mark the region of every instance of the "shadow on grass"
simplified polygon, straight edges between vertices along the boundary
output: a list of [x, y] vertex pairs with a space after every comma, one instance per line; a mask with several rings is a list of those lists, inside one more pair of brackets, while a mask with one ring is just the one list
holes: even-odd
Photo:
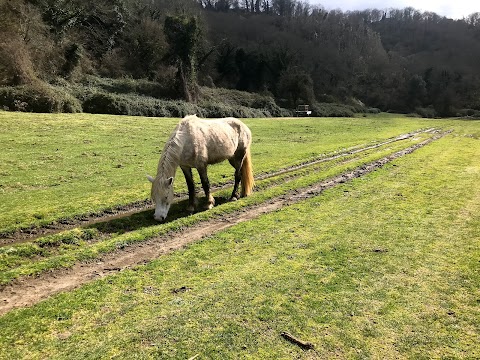
[[[162, 224], [153, 218], [154, 210], [152, 209], [142, 211], [125, 215], [125, 214], [114, 217], [111, 217], [107, 220], [94, 223], [87, 226], [85, 228], [95, 229], [106, 235], [113, 234], [121, 234], [141, 229], [147, 227]], [[187, 212], [188, 200], [182, 200], [172, 204], [166, 220], [162, 223], [165, 224], [181, 218], [188, 217], [192, 213]], [[199, 198], [199, 202], [195, 213], [203, 212], [206, 211], [206, 199], [204, 198]], [[216, 207], [226, 203], [230, 200], [222, 197], [215, 197]]]

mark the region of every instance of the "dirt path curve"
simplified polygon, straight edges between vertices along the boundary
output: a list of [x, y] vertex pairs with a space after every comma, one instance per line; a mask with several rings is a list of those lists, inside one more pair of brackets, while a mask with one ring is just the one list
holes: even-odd
[[[80, 226], [84, 227], [98, 223], [130, 216], [137, 213], [151, 209], [154, 209], [152, 203], [147, 199], [125, 205], [116, 207], [99, 213], [94, 213], [87, 215], [81, 215], [67, 219], [63, 219], [41, 227], [35, 227], [19, 230], [11, 234], [0, 234], [0, 247], [34, 240], [40, 237], [57, 233]], [[265, 174], [255, 177], [255, 180], [262, 180], [278, 176], [292, 172], [321, 163], [338, 159], [347, 156], [378, 148], [392, 143], [409, 139], [423, 133], [433, 133], [438, 130], [434, 128], [422, 129], [407, 133], [367, 146], [364, 145], [351, 148], [330, 156], [315, 158], [298, 165], [282, 169], [271, 173]], [[228, 182], [220, 186], [213, 186], [211, 191], [215, 191], [233, 186], [233, 182]], [[177, 194], [177, 198], [175, 202], [188, 199], [188, 194]]]
[[68, 269], [64, 269], [43, 274], [37, 277], [29, 277], [18, 280], [0, 289], [0, 315], [5, 313], [15, 308], [30, 306], [60, 292], [72, 290], [88, 282], [139, 264], [143, 264], [157, 258], [162, 255], [179, 249], [194, 242], [240, 223], [254, 219], [264, 214], [270, 213], [283, 207], [317, 195], [326, 190], [348, 181], [365, 175], [396, 159], [411, 153], [417, 149], [445, 135], [447, 133], [437, 133], [429, 139], [374, 162], [362, 166], [351, 171], [304, 189], [298, 189], [287, 195], [272, 199], [265, 203], [247, 208], [230, 215], [202, 222], [185, 230], [149, 240], [106, 255], [90, 263], [79, 263]]

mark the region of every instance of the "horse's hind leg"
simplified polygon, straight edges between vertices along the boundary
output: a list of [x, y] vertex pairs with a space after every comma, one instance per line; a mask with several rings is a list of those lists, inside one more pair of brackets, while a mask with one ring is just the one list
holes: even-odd
[[181, 167], [185, 177], [188, 189], [189, 195], [189, 204], [187, 208], [187, 212], [193, 213], [195, 210], [195, 204], [196, 200], [195, 187], [193, 178], [192, 169], [187, 167]]
[[207, 174], [207, 170], [206, 166], [204, 167], [199, 167], [197, 168], [201, 181], [204, 192], [207, 199], [208, 205], [207, 203], [207, 208], [210, 209], [214, 207], [215, 203], [214, 197], [210, 194], [210, 185], [209, 180]]
[[233, 158], [229, 159], [230, 164], [235, 168], [234, 179], [234, 185], [231, 197], [230, 199], [233, 200], [238, 200], [240, 197], [238, 190], [239, 184], [241, 180], [241, 169], [243, 161], [244, 155], [246, 154], [242, 153], [237, 153]]

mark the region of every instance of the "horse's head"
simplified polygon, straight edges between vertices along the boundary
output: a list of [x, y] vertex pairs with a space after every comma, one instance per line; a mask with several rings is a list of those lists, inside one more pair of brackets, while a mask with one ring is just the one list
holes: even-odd
[[158, 221], [164, 221], [166, 218], [171, 204], [173, 200], [174, 193], [173, 188], [173, 177], [168, 178], [166, 179], [161, 177], [154, 178], [148, 175], [147, 174], [147, 179], [152, 183], [152, 187], [151, 194], [152, 199], [155, 203], [155, 208], [154, 219]]

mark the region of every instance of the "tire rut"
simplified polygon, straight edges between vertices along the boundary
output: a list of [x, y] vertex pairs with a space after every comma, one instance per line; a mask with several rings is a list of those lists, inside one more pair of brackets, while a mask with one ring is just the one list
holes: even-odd
[[[99, 213], [95, 213], [86, 215], [81, 215], [71, 218], [61, 219], [44, 226], [34, 226], [30, 228], [21, 229], [9, 234], [0, 234], [0, 247], [32, 241], [44, 236], [55, 234], [78, 227], [86, 227], [97, 224], [127, 217], [149, 210], [153, 209], [153, 205], [150, 200], [146, 199], [125, 205], [112, 208]], [[255, 181], [270, 179], [322, 163], [335, 160], [344, 157], [375, 149], [395, 142], [402, 141], [423, 133], [433, 133], [439, 130], [433, 128], [417, 130], [409, 133], [403, 134], [369, 146], [364, 146], [354, 147], [334, 155], [312, 159], [301, 164], [282, 169], [271, 173], [263, 174], [255, 177]], [[212, 191], [217, 191], [232, 186], [234, 182], [228, 182], [219, 186], [212, 186]], [[174, 202], [178, 202], [188, 199], [187, 194], [178, 194]]]
[[72, 268], [53, 271], [34, 277], [28, 277], [16, 280], [0, 289], [0, 315], [14, 309], [33, 305], [55, 294], [75, 289], [86, 283], [153, 260], [163, 255], [174, 251], [243, 222], [249, 221], [287, 206], [318, 195], [325, 190], [333, 188], [350, 180], [364, 176], [382, 167], [389, 162], [409, 154], [433, 141], [437, 140], [450, 132], [444, 132], [435, 134], [428, 139], [376, 161], [361, 166], [353, 170], [306, 188], [294, 190], [290, 193], [255, 206], [248, 207], [229, 215], [201, 222], [187, 229], [171, 233], [167, 235], [151, 239], [108, 254], [90, 263], [77, 263]]

